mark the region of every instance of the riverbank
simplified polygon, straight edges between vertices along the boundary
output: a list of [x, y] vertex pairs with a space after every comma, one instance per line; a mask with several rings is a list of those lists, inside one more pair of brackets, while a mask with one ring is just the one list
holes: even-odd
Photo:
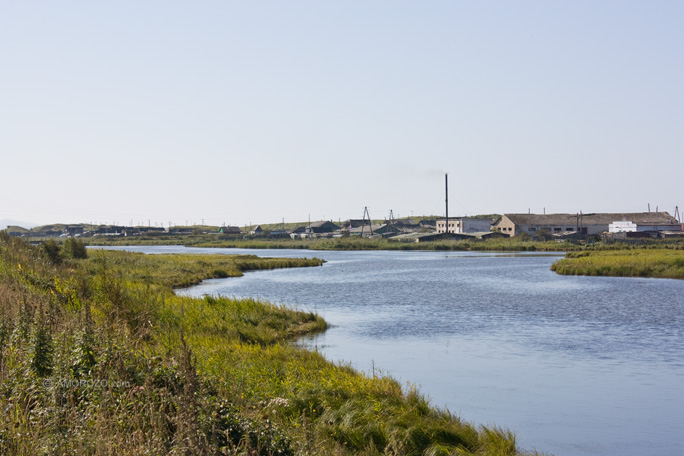
[[402, 242], [379, 238], [342, 237], [336, 238], [300, 239], [243, 238], [227, 237], [220, 235], [185, 235], [181, 236], [92, 237], [83, 239], [89, 246], [160, 245], [182, 245], [188, 247], [263, 249], [290, 249], [355, 251], [367, 250], [410, 251], [414, 250], [431, 251], [514, 251], [567, 252], [595, 250], [648, 249], [656, 248], [675, 249], [684, 249], [684, 242], [677, 240], [639, 240], [638, 244], [623, 242], [613, 242], [609, 243], [580, 241], [533, 240], [528, 237], [506, 237], [489, 239], [443, 240], [428, 242]]
[[405, 393], [397, 382], [387, 377], [366, 376], [346, 366], [329, 362], [317, 353], [298, 349], [287, 343], [293, 336], [324, 330], [327, 323], [314, 314], [248, 299], [179, 297], [171, 290], [205, 278], [229, 276], [251, 268], [317, 266], [319, 262], [220, 256], [150, 255], [108, 251], [90, 251], [85, 259], [59, 256], [0, 233], [0, 382], [0, 453], [5, 454], [142, 454], [311, 454], [479, 454], [518, 455], [513, 434], [493, 426], [475, 426], [431, 405], [414, 388]]
[[481, 251], [572, 251], [584, 249], [586, 244], [577, 244], [569, 242], [543, 241], [536, 241], [514, 238], [504, 238], [481, 240], [442, 240], [430, 242], [400, 242], [379, 238], [372, 239], [356, 237], [336, 238], [302, 239], [276, 239], [258, 238], [246, 239], [238, 238], [222, 239], [216, 236], [178, 236], [173, 239], [154, 237], [128, 237], [122, 238], [98, 237], [83, 239], [91, 246], [142, 245], [182, 245], [189, 247], [264, 249], [349, 250], [389, 250], [466, 251], [470, 250]]
[[609, 276], [667, 278], [684, 279], [684, 250], [664, 249], [632, 249], [628, 250], [570, 252], [566, 254], [566, 258], [559, 260], [552, 265], [551, 269], [559, 274], [568, 275]]

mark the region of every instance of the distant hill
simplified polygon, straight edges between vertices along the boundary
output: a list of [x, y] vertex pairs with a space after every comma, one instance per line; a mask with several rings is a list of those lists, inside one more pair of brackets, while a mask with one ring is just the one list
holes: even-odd
[[38, 225], [32, 223], [13, 220], [7, 219], [2, 219], [4, 220], [0, 220], [0, 230], [3, 230], [9, 226], [18, 226], [29, 229], [34, 227]]

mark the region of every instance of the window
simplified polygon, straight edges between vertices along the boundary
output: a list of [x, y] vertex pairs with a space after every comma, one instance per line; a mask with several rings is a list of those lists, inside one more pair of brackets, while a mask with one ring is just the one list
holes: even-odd
[[562, 231], [562, 228], [558, 227], [556, 227], [555, 229], [554, 227], [554, 232], [558, 232]]
[[532, 227], [528, 228], [528, 231], [531, 232], [535, 232], [536, 230], [536, 228], [535, 227]]

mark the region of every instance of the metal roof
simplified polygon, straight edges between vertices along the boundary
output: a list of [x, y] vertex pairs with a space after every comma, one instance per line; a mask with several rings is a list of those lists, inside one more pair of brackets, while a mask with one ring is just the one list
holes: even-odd
[[[589, 213], [580, 215], [581, 223], [583, 226], [592, 225], [606, 225], [618, 221], [629, 221], [639, 224], [674, 224], [678, 222], [666, 212], [643, 212], [641, 213]], [[568, 225], [572, 226], [578, 224], [578, 214], [505, 214], [505, 216], [517, 225]]]

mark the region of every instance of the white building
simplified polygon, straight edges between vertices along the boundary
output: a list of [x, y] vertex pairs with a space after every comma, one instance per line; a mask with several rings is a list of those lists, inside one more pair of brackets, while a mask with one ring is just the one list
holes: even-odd
[[[476, 233], [489, 232], [491, 229], [491, 224], [492, 220], [488, 218], [462, 217], [457, 218], [449, 218], [449, 233], [461, 234], [468, 233]], [[436, 223], [436, 231], [439, 233], [446, 233], [446, 219], [438, 219]]]
[[637, 224], [630, 221], [616, 221], [608, 225], [610, 226], [608, 230], [610, 233], [629, 232], [637, 232]]

